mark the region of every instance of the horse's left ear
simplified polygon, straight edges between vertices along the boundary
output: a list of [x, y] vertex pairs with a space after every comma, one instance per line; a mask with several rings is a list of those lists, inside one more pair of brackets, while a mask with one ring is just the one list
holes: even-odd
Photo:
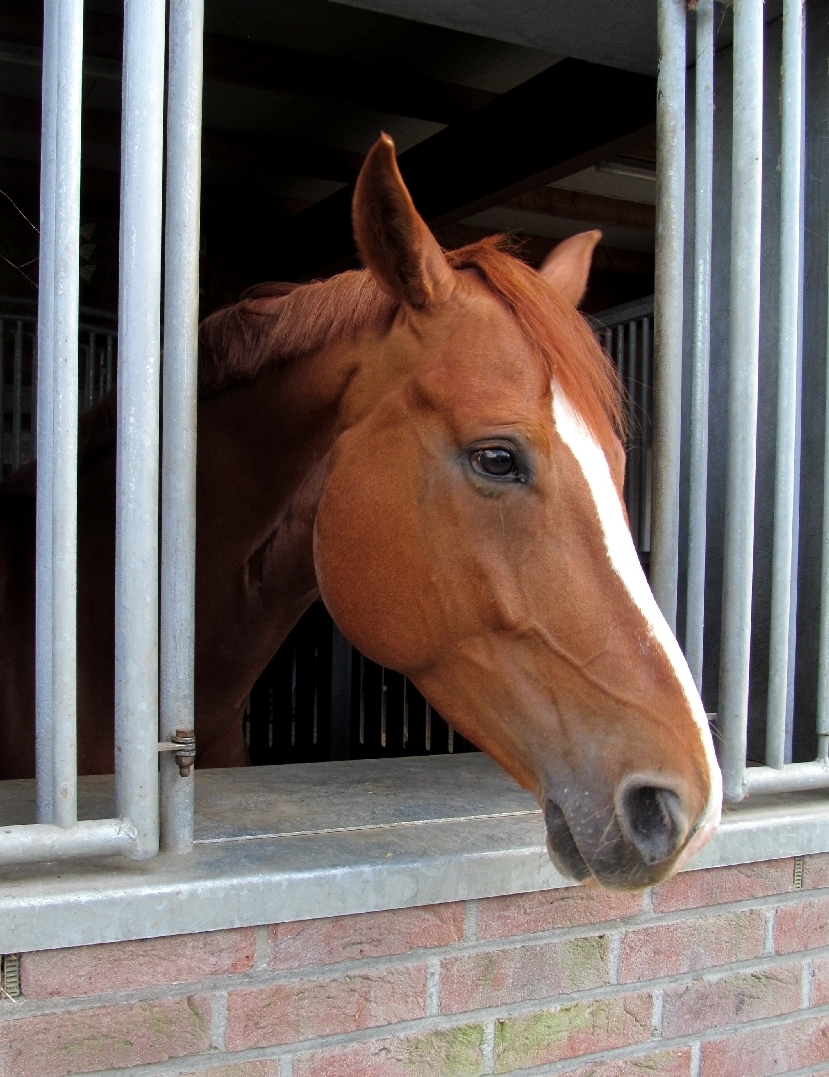
[[372, 147], [363, 165], [357, 181], [353, 204], [353, 224], [356, 243], [363, 262], [384, 290], [414, 309], [422, 309], [448, 298], [453, 286], [453, 273], [440, 247], [426, 224], [417, 212], [397, 166], [393, 141], [385, 133]]
[[594, 249], [602, 237], [601, 231], [593, 230], [569, 237], [558, 244], [546, 258], [539, 269], [540, 273], [562, 297], [575, 306], [581, 301], [586, 288]]

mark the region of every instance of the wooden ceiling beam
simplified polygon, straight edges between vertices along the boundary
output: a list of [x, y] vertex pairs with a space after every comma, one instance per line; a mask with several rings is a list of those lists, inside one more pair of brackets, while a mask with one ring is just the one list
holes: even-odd
[[[364, 158], [360, 154], [265, 134], [253, 134], [206, 128], [203, 132], [203, 157], [208, 160], [227, 161], [265, 167], [284, 174], [349, 183], [355, 179]], [[32, 134], [40, 132], [41, 105], [38, 99], [0, 94], [0, 127]], [[120, 144], [120, 112], [84, 108], [82, 120], [82, 141], [116, 145]]]
[[[344, 58], [319, 56], [209, 33], [204, 35], [204, 75], [207, 79], [266, 89], [281, 93], [330, 98], [349, 102], [390, 114], [450, 124], [496, 99], [498, 94], [408, 72], [398, 67], [362, 63]], [[84, 20], [84, 40], [85, 56], [121, 61], [123, 24], [121, 18], [87, 11]], [[20, 44], [40, 46], [42, 42], [42, 15], [35, 5], [5, 5], [0, 11], [0, 38]]]
[[[622, 153], [654, 136], [657, 81], [651, 77], [567, 58], [450, 127], [401, 154], [399, 164], [417, 208], [433, 226], [449, 224], [570, 175]], [[350, 214], [352, 189], [343, 189], [292, 220], [281, 244], [282, 256], [266, 269], [267, 275], [311, 275], [332, 272], [354, 261]]]
[[508, 200], [501, 205], [509, 208], [554, 217], [653, 232], [655, 228], [655, 205], [636, 202], [544, 185]]

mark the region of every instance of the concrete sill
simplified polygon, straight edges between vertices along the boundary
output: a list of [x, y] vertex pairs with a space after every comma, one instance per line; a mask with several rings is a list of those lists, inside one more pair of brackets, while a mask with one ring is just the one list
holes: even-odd
[[[115, 857], [0, 868], [0, 954], [264, 924], [494, 896], [572, 885], [555, 871], [546, 856], [541, 814], [535, 802], [486, 757], [478, 754], [375, 760], [196, 772], [196, 846], [192, 854], [137, 862]], [[829, 795], [825, 792], [754, 798], [727, 812], [717, 836], [691, 863], [689, 870], [829, 851]], [[0, 782], [0, 825], [34, 821], [34, 782]], [[113, 814], [112, 777], [93, 777], [80, 780], [80, 817], [105, 818]]]

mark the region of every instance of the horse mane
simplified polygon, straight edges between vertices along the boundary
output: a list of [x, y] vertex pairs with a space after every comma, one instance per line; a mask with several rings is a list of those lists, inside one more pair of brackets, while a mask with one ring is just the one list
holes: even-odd
[[[302, 359], [344, 339], [365, 332], [386, 333], [399, 309], [399, 302], [384, 293], [367, 270], [349, 270], [328, 279], [303, 285], [269, 282], [249, 288], [238, 302], [210, 314], [199, 326], [199, 397], [213, 396], [241, 382], [252, 381], [270, 369]], [[607, 450], [616, 436], [624, 436], [622, 392], [616, 371], [591, 331], [584, 317], [556, 293], [538, 272], [508, 252], [509, 239], [495, 235], [445, 255], [455, 270], [474, 270], [510, 311], [552, 380], [556, 381], [598, 442]], [[116, 403], [113, 390], [79, 420], [79, 464], [83, 465], [115, 441]], [[35, 487], [35, 466], [32, 462], [2, 484], [2, 491], [13, 496], [31, 496]]]
[[[320, 351], [342, 339], [366, 332], [387, 333], [399, 308], [399, 302], [385, 294], [367, 270], [354, 270], [303, 286], [272, 282], [249, 288], [239, 302], [211, 314], [199, 326], [199, 394], [214, 395], [241, 381], [252, 381], [267, 370]], [[539, 273], [508, 252], [509, 240], [502, 236], [494, 236], [445, 254], [455, 270], [475, 270], [495, 295], [504, 302], [545, 367], [551, 381], [555, 380], [599, 443], [608, 449], [614, 437], [625, 435], [621, 389], [616, 371], [591, 331], [584, 317], [554, 291]]]

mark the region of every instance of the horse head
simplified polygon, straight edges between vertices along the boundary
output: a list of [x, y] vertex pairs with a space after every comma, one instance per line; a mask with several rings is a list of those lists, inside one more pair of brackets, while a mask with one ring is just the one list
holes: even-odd
[[613, 371], [576, 307], [584, 290], [597, 231], [561, 242], [538, 273], [486, 243], [447, 256], [419, 216], [398, 172], [391, 140], [383, 138], [372, 148], [359, 178], [354, 199], [354, 227], [360, 254], [378, 286], [396, 302], [387, 334], [360, 344], [362, 358], [347, 397], [315, 519], [314, 556], [320, 591], [337, 624], [360, 650], [377, 662], [403, 672], [459, 732], [485, 750], [537, 798], [544, 811], [551, 859], [569, 877], [623, 889], [651, 885], [670, 874], [708, 839], [719, 821], [721, 783], [706, 715], [679, 647], [652, 597], [633, 544], [622, 499], [623, 450], [616, 421], [618, 403]]

